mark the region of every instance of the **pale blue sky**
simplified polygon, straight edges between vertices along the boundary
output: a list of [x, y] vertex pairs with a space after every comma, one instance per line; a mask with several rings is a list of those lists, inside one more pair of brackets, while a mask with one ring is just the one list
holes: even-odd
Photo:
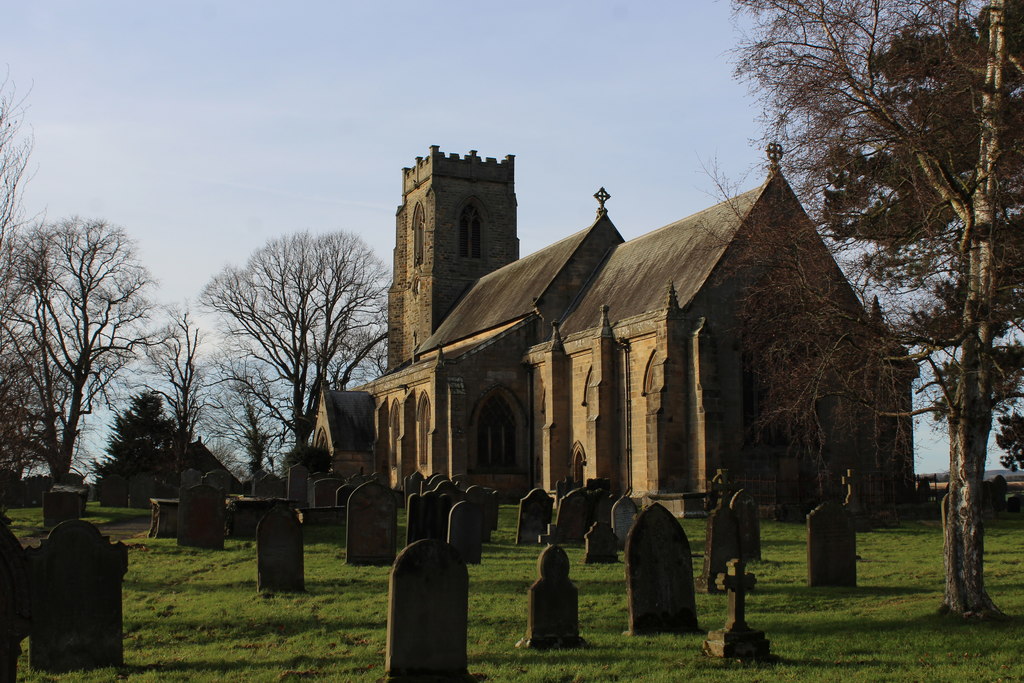
[[[719, 199], [721, 191], [705, 169], [715, 167], [742, 190], [759, 184], [763, 176], [757, 103], [733, 77], [729, 49], [738, 38], [725, 2], [393, 2], [132, 2], [49, 1], [11, 4], [0, 24], [0, 60], [28, 104], [26, 119], [36, 139], [26, 209], [53, 218], [74, 214], [120, 223], [139, 241], [143, 258], [161, 283], [160, 296], [166, 303], [194, 299], [209, 277], [226, 263], [240, 263], [267, 239], [296, 229], [357, 231], [390, 263], [401, 170], [435, 143], [444, 151], [499, 157], [515, 153], [521, 250], [524, 255], [588, 225], [596, 208], [592, 194], [602, 185], [611, 193], [610, 215], [627, 240], [698, 210]], [[927, 434], [918, 429], [918, 471], [946, 469], [945, 445], [925, 445]]]

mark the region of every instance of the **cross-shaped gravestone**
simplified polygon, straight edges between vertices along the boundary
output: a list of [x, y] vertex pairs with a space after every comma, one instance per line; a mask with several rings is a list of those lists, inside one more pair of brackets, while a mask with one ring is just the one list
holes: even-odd
[[718, 574], [715, 580], [719, 588], [728, 591], [729, 599], [729, 616], [724, 629], [710, 632], [703, 645], [704, 654], [715, 657], [747, 659], [770, 659], [770, 643], [761, 631], [750, 629], [745, 620], [745, 603], [746, 593], [753, 588], [756, 579], [754, 575], [745, 572], [745, 563], [739, 558], [729, 560], [727, 572]]

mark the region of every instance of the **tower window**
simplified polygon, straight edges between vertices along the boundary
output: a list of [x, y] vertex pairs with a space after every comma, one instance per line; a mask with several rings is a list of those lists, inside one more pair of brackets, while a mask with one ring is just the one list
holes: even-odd
[[414, 249], [414, 264], [419, 265], [423, 263], [424, 241], [425, 221], [424, 212], [421, 204], [417, 204], [414, 210], [413, 219]]
[[514, 415], [507, 401], [498, 394], [493, 394], [482, 407], [479, 414], [477, 437], [477, 460], [480, 467], [509, 467], [516, 465], [516, 428]]
[[475, 206], [469, 205], [462, 210], [459, 221], [459, 255], [463, 257], [480, 258], [481, 254], [481, 220], [479, 212]]

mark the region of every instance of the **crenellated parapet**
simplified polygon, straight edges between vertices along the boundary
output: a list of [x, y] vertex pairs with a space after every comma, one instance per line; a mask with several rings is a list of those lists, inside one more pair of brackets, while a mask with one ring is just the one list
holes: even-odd
[[407, 193], [414, 189], [431, 176], [442, 176], [472, 180], [503, 182], [514, 182], [514, 155], [507, 155], [501, 160], [491, 157], [481, 158], [474, 149], [464, 156], [454, 153], [444, 154], [437, 145], [432, 145], [428, 155], [424, 157], [417, 157], [414, 166], [403, 168], [403, 192]]

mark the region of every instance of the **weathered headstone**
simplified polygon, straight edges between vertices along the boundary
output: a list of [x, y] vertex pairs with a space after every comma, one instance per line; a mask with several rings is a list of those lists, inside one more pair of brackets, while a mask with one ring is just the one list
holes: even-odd
[[830, 501], [819, 506], [807, 516], [807, 542], [808, 586], [856, 586], [856, 533], [849, 513], [840, 505]]
[[371, 481], [361, 485], [349, 496], [347, 508], [346, 543], [346, 564], [390, 565], [395, 559], [395, 547], [397, 532], [397, 501], [390, 489], [376, 482]]
[[630, 497], [624, 495], [617, 500], [612, 508], [612, 527], [618, 541], [618, 545], [619, 549], [624, 549], [626, 540], [634, 522], [637, 512], [637, 506]]
[[556, 499], [560, 501], [562, 497], [566, 495], [571, 491], [581, 486], [581, 482], [576, 482], [569, 475], [557, 481], [555, 486], [556, 492]]
[[202, 483], [217, 489], [226, 495], [232, 492], [232, 483], [233, 478], [231, 474], [225, 470], [214, 470], [203, 475]]
[[336, 496], [337, 490], [345, 483], [340, 479], [332, 477], [327, 477], [314, 482], [312, 486], [312, 507], [334, 507], [336, 502]]
[[485, 543], [490, 542], [491, 538], [491, 534], [490, 521], [487, 517], [487, 508], [491, 501], [491, 497], [486, 488], [476, 485], [470, 485], [465, 492], [465, 500], [478, 506], [481, 511], [481, 541]]
[[30, 640], [30, 664], [34, 669], [56, 673], [77, 670], [86, 670], [123, 665], [122, 621], [122, 579], [127, 570], [127, 549], [121, 542], [112, 544], [92, 525], [79, 519], [59, 524], [39, 546], [26, 551], [31, 587], [32, 620]]
[[591, 493], [591, 508], [592, 514], [587, 523], [602, 522], [611, 526], [612, 522], [611, 511], [616, 499], [612, 495], [608, 490], [601, 489]]
[[764, 632], [751, 629], [745, 622], [745, 602], [747, 590], [751, 590], [755, 582], [754, 575], [746, 573], [744, 563], [739, 559], [732, 559], [727, 564], [727, 572], [718, 575], [715, 580], [720, 590], [727, 590], [729, 597], [729, 616], [724, 629], [710, 632], [703, 644], [703, 650], [708, 656], [746, 660], [762, 660], [770, 658], [770, 642], [764, 637]]
[[445, 475], [438, 473], [433, 473], [424, 483], [424, 487], [425, 485], [427, 491], [431, 491], [435, 489], [438, 484], [443, 481], [447, 481], [447, 477]]
[[444, 541], [447, 537], [447, 519], [451, 504], [451, 499], [431, 491], [420, 495], [412, 494], [407, 502], [407, 531], [406, 544], [408, 545], [418, 540], [431, 539]]
[[551, 517], [553, 502], [550, 496], [543, 489], [535, 488], [520, 500], [516, 539], [516, 544], [536, 544], [540, 535], [545, 533], [551, 521]]
[[360, 484], [346, 483], [337, 489], [335, 496], [335, 507], [346, 507], [351, 494], [357, 489]]
[[447, 480], [441, 480], [436, 486], [433, 491], [440, 495], [448, 495], [452, 500], [452, 504], [465, 500], [465, 494], [454, 482]]
[[256, 535], [257, 543], [257, 582], [258, 592], [304, 592], [304, 558], [303, 531], [294, 511], [281, 503], [271, 508], [259, 522]]
[[585, 557], [584, 562], [588, 564], [609, 563], [618, 563], [617, 555], [618, 545], [617, 539], [610, 525], [599, 521], [594, 523], [585, 535]]
[[152, 498], [151, 503], [151, 524], [148, 536], [152, 538], [177, 538], [177, 532], [179, 499], [170, 499]]
[[557, 522], [557, 538], [559, 543], [582, 543], [587, 530], [590, 513], [590, 502], [587, 491], [583, 489], [575, 489], [567, 494], [559, 503]]
[[5, 524], [0, 523], [0, 680], [4, 683], [14, 683], [17, 679], [16, 671], [18, 658], [21, 651], [20, 642], [29, 634], [31, 623], [31, 597], [29, 576], [24, 552], [18, 540]]
[[80, 516], [82, 505], [81, 495], [72, 491], [52, 490], [44, 493], [43, 498], [43, 523], [45, 527], [53, 527], [66, 520], [77, 520]]
[[226, 514], [226, 527], [228, 535], [234, 538], [256, 538], [258, 525], [264, 515], [274, 507], [276, 502], [272, 499], [249, 497], [234, 497], [228, 502], [225, 510]]
[[150, 509], [150, 499], [160, 497], [157, 492], [156, 480], [154, 476], [150, 474], [141, 474], [133, 476], [129, 480], [129, 504], [131, 508]]
[[421, 676], [430, 680], [473, 680], [467, 674], [467, 651], [468, 571], [458, 552], [448, 544], [440, 540], [424, 539], [407, 546], [397, 557], [390, 573], [386, 655], [386, 672], [392, 678]]
[[309, 475], [308, 468], [300, 464], [296, 464], [289, 468], [287, 476], [287, 499], [303, 504], [307, 503], [308, 498], [308, 485]]
[[76, 486], [80, 486], [84, 485], [84, 476], [74, 472], [69, 472], [59, 477], [58, 482], [61, 485]]
[[716, 507], [707, 517], [704, 559], [702, 574], [697, 583], [698, 589], [710, 593], [724, 592], [717, 587], [716, 575], [727, 572], [727, 561], [740, 556], [737, 518], [728, 504], [728, 499], [723, 496]]
[[449, 544], [457, 550], [466, 564], [480, 564], [482, 552], [482, 529], [483, 525], [482, 510], [479, 505], [465, 500], [457, 503], [450, 510], [447, 536]]
[[26, 491], [25, 497], [26, 499], [25, 504], [29, 507], [37, 507], [42, 505], [43, 498], [43, 494], [50, 489], [53, 482], [49, 476], [43, 476], [37, 475], [29, 477], [24, 480]]
[[403, 492], [406, 499], [414, 493], [418, 494], [421, 493], [421, 486], [424, 480], [423, 474], [419, 471], [415, 471], [403, 479]]
[[128, 481], [123, 477], [116, 474], [110, 474], [105, 476], [99, 483], [99, 495], [100, 505], [104, 507], [127, 507], [129, 498]]
[[212, 549], [223, 549], [224, 545], [226, 512], [224, 495], [217, 489], [201, 484], [182, 490], [178, 510], [177, 545]]
[[284, 499], [287, 495], [287, 483], [283, 480], [272, 473], [266, 473], [255, 480], [255, 496], [265, 498]]
[[526, 635], [515, 646], [538, 649], [585, 648], [586, 644], [579, 634], [578, 603], [578, 590], [569, 578], [570, 563], [565, 551], [557, 545], [550, 545], [541, 552], [538, 561], [538, 579], [528, 588], [528, 621]]
[[688, 540], [682, 527], [667, 509], [656, 502], [638, 514], [627, 540], [625, 554], [629, 624], [628, 634], [633, 635], [663, 632], [698, 632], [691, 554]]
[[198, 469], [190, 468], [181, 472], [180, 477], [180, 488], [188, 488], [202, 483], [203, 475]]
[[1008, 513], [1019, 514], [1021, 511], [1021, 505], [1022, 497], [1019, 495], [1014, 495], [1007, 499], [1006, 509]]
[[994, 511], [998, 513], [1006, 510], [1006, 497], [1008, 490], [1008, 481], [1001, 475], [997, 475], [992, 478], [992, 504]]
[[760, 526], [757, 501], [742, 488], [732, 497], [729, 506], [733, 513], [737, 524], [739, 537], [740, 558], [744, 563], [753, 560], [761, 560]]

